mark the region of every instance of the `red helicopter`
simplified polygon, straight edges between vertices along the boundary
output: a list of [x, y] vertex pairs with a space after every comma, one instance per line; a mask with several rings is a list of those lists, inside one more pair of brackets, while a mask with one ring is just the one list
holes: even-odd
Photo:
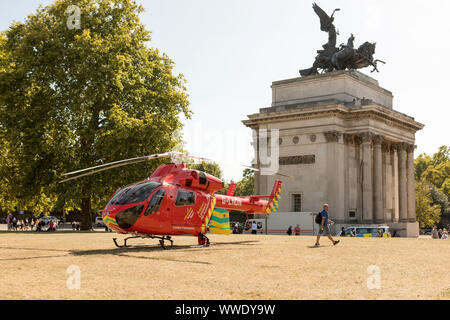
[[127, 247], [127, 240], [135, 238], [143, 238], [158, 239], [162, 248], [166, 250], [165, 241], [170, 241], [170, 247], [173, 247], [172, 235], [190, 235], [198, 237], [198, 245], [209, 246], [210, 242], [206, 235], [207, 231], [218, 234], [231, 234], [230, 228], [229, 211], [234, 210], [250, 213], [263, 214], [269, 214], [277, 211], [280, 197], [282, 181], [276, 180], [270, 195], [260, 196], [234, 197], [234, 192], [236, 185], [232, 183], [226, 195], [214, 194], [225, 186], [223, 181], [209, 174], [196, 170], [188, 169], [182, 158], [205, 159], [189, 156], [176, 152], [166, 153], [119, 161], [73, 172], [65, 174], [63, 176], [79, 175], [64, 179], [61, 183], [103, 171], [118, 167], [165, 157], [172, 158], [173, 163], [161, 165], [146, 179], [117, 190], [111, 197], [106, 206], [102, 211], [102, 217], [106, 225], [112, 230], [120, 234], [131, 234], [132, 236], [124, 239], [123, 245], [119, 245], [116, 238], [112, 239], [117, 247]]

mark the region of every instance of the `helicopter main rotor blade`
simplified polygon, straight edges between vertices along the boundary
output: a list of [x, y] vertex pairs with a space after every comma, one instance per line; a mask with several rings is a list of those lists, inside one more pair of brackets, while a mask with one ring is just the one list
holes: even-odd
[[213, 160], [207, 158], [199, 157], [184, 155], [183, 157], [194, 159], [203, 161], [208, 162], [213, 162]]
[[89, 168], [79, 170], [68, 173], [63, 174], [64, 178], [71, 175], [78, 174], [77, 176], [71, 177], [63, 180], [58, 183], [62, 183], [104, 171], [122, 166], [144, 162], [160, 158], [166, 158], [171, 157], [173, 162], [179, 161], [183, 158], [189, 158], [206, 161], [212, 161], [210, 159], [192, 156], [189, 156], [179, 152], [172, 151], [167, 153], [161, 154], [156, 154], [148, 156], [134, 158], [123, 160], [113, 162]]
[[123, 160], [118, 161], [105, 164], [89, 168], [87, 168], [80, 170], [68, 173], [63, 174], [63, 176], [66, 176], [83, 172], [91, 170], [105, 167], [115, 165], [115, 164], [126, 163], [140, 160], [144, 160], [144, 162], [147, 158], [149, 160], [154, 159], [158, 156], [163, 157], [170, 156], [167, 154], [160, 154], [158, 155], [153, 155], [141, 157], [134, 158]]
[[[277, 175], [287, 177], [292, 179], [295, 177], [288, 175], [282, 173], [269, 170], [265, 170], [272, 173], [275, 175]], [[244, 165], [240, 165], [256, 172], [260, 172], [261, 170], [259, 169]]]
[[158, 154], [154, 155], [136, 158], [118, 161], [106, 164], [77, 171], [69, 173], [64, 174], [64, 176], [70, 175], [83, 172], [90, 170], [94, 170], [89, 172], [66, 179], [64, 179], [58, 183], [63, 183], [69, 181], [94, 174], [100, 172], [119, 167], [132, 164], [149, 161], [155, 159], [167, 157], [172, 156], [169, 154]]

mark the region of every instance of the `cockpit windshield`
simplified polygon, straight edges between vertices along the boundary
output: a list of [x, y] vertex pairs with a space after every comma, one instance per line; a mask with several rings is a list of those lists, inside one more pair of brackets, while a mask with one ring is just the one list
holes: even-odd
[[118, 191], [108, 203], [108, 205], [122, 205], [136, 203], [145, 201], [156, 188], [163, 185], [157, 182], [145, 182], [136, 185], [127, 187]]
[[144, 215], [147, 216], [159, 210], [160, 210], [161, 203], [163, 199], [165, 194], [165, 190], [164, 189], [160, 189], [155, 192], [150, 201]]
[[117, 191], [116, 192], [113, 196], [109, 201], [107, 205], [111, 205], [115, 203], [121, 196], [122, 194], [130, 188], [132, 187], [130, 186], [128, 186], [124, 188]]

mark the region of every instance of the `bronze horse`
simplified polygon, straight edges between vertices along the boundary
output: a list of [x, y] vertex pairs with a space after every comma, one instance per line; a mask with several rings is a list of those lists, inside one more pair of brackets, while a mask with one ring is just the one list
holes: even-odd
[[323, 50], [316, 51], [318, 54], [312, 67], [308, 69], [300, 70], [301, 77], [321, 73], [331, 72], [336, 70], [357, 69], [363, 68], [369, 66], [373, 66], [374, 68], [371, 72], [378, 71], [377, 62], [386, 63], [380, 60], [374, 60], [373, 56], [375, 52], [376, 43], [366, 42], [357, 49], [354, 49], [354, 42], [355, 38], [352, 34], [348, 40], [347, 45], [342, 45], [338, 48], [336, 48], [336, 29], [333, 23], [334, 21], [333, 14], [340, 9], [335, 9], [331, 18], [318, 6], [314, 2], [313, 8], [317, 15], [319, 16], [321, 24], [321, 30], [329, 33], [329, 40], [327, 44], [323, 45]]

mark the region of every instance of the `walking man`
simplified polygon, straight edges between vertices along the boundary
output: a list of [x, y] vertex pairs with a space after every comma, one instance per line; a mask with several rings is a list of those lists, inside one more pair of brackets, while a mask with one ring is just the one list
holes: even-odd
[[256, 221], [253, 221], [252, 224], [251, 231], [252, 229], [252, 234], [257, 234], [257, 231], [258, 227]]
[[332, 237], [330, 233], [329, 224], [334, 224], [334, 222], [333, 221], [328, 219], [328, 208], [329, 210], [328, 204], [324, 204], [323, 209], [323, 211], [319, 213], [321, 216], [321, 221], [320, 230], [317, 236], [317, 238], [315, 246], [320, 246], [319, 240], [322, 235], [324, 236], [328, 236], [328, 237], [333, 244], [334, 245], [339, 244], [340, 240], [335, 241]]

